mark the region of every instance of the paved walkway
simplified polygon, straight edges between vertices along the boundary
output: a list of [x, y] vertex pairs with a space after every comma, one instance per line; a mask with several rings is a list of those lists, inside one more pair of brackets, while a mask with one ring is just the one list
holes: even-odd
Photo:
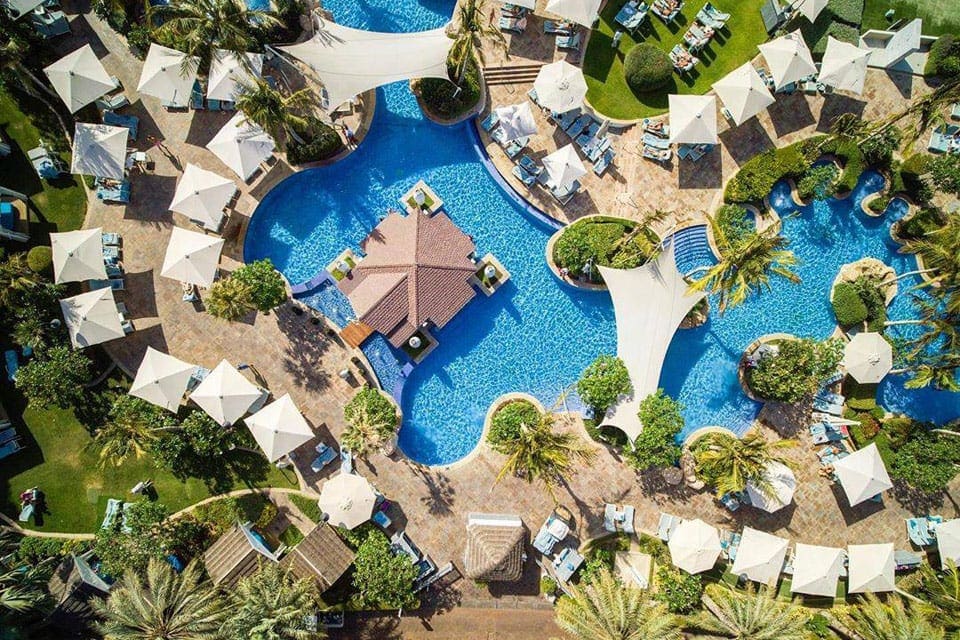
[[423, 618], [408, 614], [401, 618], [376, 616], [347, 616], [345, 629], [331, 631], [330, 640], [539, 640], [564, 637], [554, 622], [552, 609], [479, 609], [459, 607], [438, 615]]

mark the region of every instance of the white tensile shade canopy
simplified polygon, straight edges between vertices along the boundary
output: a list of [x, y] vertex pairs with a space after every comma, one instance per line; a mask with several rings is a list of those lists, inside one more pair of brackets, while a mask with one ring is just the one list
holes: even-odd
[[127, 143], [129, 132], [128, 128], [99, 124], [76, 123], [72, 152], [71, 173], [120, 180], [124, 180]]
[[590, 28], [597, 19], [601, 0], [548, 0], [546, 11], [557, 15], [565, 19]]
[[668, 544], [672, 561], [675, 566], [692, 574], [703, 572], [713, 568], [721, 551], [719, 533], [716, 528], [698, 519], [684, 520], [672, 533]]
[[916, 18], [895, 33], [886, 44], [883, 50], [884, 62], [885, 67], [893, 66], [906, 56], [916, 50], [920, 48], [922, 32], [922, 19]]
[[42, 4], [43, 4], [43, 0], [6, 0], [5, 5], [6, 10], [14, 20], [18, 20], [31, 12]]
[[320, 510], [328, 515], [328, 525], [352, 529], [369, 520], [372, 514], [376, 499], [376, 492], [367, 480], [360, 475], [341, 473], [324, 483], [318, 503]]
[[835, 473], [852, 507], [864, 501], [868, 500], [893, 487], [883, 461], [875, 444], [870, 445], [834, 462]]
[[233, 116], [207, 145], [207, 149], [212, 152], [241, 178], [245, 180], [252, 176], [262, 162], [271, 156], [275, 148], [274, 140], [262, 128], [247, 120], [243, 114], [239, 112]]
[[202, 222], [206, 228], [218, 229], [224, 214], [223, 211], [237, 189], [234, 181], [192, 164], [187, 164], [169, 208], [173, 211], [187, 215], [190, 219]]
[[534, 82], [534, 89], [539, 103], [547, 108], [560, 113], [564, 113], [581, 106], [586, 95], [587, 86], [581, 69], [563, 60], [542, 66]]
[[499, 126], [507, 141], [513, 140], [537, 134], [537, 126], [529, 102], [525, 101], [518, 104], [501, 107], [495, 109], [499, 122]]
[[739, 576], [744, 575], [750, 580], [763, 584], [771, 585], [775, 584], [781, 572], [789, 543], [788, 540], [745, 526], [732, 569], [733, 574]]
[[848, 374], [861, 383], [867, 384], [880, 382], [892, 368], [893, 362], [892, 345], [878, 332], [864, 332], [854, 336], [852, 340], [845, 345], [844, 354], [842, 362]]
[[263, 391], [247, 379], [227, 361], [223, 359], [214, 370], [210, 372], [191, 394], [190, 399], [195, 403], [220, 425], [227, 426], [236, 422], [262, 397]]
[[92, 279], [103, 279], [107, 277], [103, 256], [103, 248], [101, 228], [97, 228], [50, 234], [55, 283], [76, 282]]
[[828, 4], [828, 0], [801, 0], [795, 6], [801, 14], [808, 18], [811, 23], [815, 21], [817, 17]]
[[844, 549], [797, 543], [793, 563], [794, 572], [791, 581], [791, 592], [796, 593], [829, 597], [834, 598], [836, 594], [838, 580], [844, 565]]
[[774, 79], [776, 90], [784, 86], [816, 73], [816, 69], [810, 52], [799, 29], [774, 40], [758, 46], [765, 59]]
[[115, 88], [115, 84], [97, 57], [90, 45], [86, 44], [82, 47], [58, 60], [44, 69], [51, 84], [72, 114]]
[[207, 98], [216, 100], [235, 101], [241, 86], [252, 84], [261, 74], [263, 62], [263, 54], [247, 53], [243, 55], [247, 62], [246, 66], [242, 63], [243, 59], [235, 53], [220, 49], [215, 49], [213, 55], [207, 82]]
[[769, 513], [775, 512], [790, 504], [797, 486], [797, 480], [792, 470], [781, 462], [772, 462], [767, 465], [764, 474], [764, 478], [767, 484], [768, 492], [751, 480], [747, 482], [746, 489], [751, 505]]
[[862, 94], [867, 72], [868, 60], [872, 52], [849, 43], [843, 42], [828, 36], [828, 41], [821, 65], [818, 81], [831, 86], [838, 90], [845, 90], [858, 94]]
[[429, 77], [448, 79], [447, 60], [453, 40], [446, 36], [445, 28], [413, 33], [379, 33], [350, 28], [328, 21], [324, 21], [313, 38], [301, 43], [276, 48], [302, 61], [312, 68], [323, 85], [330, 108], [335, 107], [363, 92], [391, 82]]
[[211, 286], [216, 276], [221, 252], [225, 240], [221, 238], [174, 227], [171, 234], [161, 272], [162, 276], [191, 284], [207, 287]]
[[670, 137], [670, 143], [713, 144], [718, 143], [717, 126], [717, 109], [716, 96], [676, 95], [668, 95], [669, 105]]
[[751, 62], [747, 62], [714, 83], [713, 88], [731, 115], [738, 126], [775, 102], [765, 83]]
[[936, 530], [936, 534], [938, 549], [941, 561], [941, 567], [946, 570], [951, 562], [955, 565], [960, 565], [960, 519], [954, 519], [937, 525]]
[[178, 410], [192, 375], [196, 367], [148, 346], [135, 378], [129, 390], [129, 394], [173, 412]]
[[140, 79], [137, 89], [140, 93], [159, 98], [165, 102], [178, 107], [186, 107], [189, 103], [199, 64], [199, 59], [176, 50], [152, 43], [144, 62]]
[[875, 593], [893, 591], [895, 587], [895, 552], [893, 543], [880, 544], [849, 545], [847, 549], [848, 563], [848, 593], [858, 593], [871, 592]]
[[125, 334], [121, 325], [112, 289], [107, 287], [60, 300], [60, 305], [72, 344], [77, 349], [124, 337]]
[[550, 178], [550, 184], [554, 186], [567, 186], [587, 173], [586, 169], [572, 144], [568, 144], [543, 158], [542, 163]]
[[676, 266], [673, 243], [670, 242], [655, 260], [634, 269], [617, 269], [598, 267], [611, 296], [615, 312], [617, 332], [617, 355], [625, 362], [635, 392], [608, 411], [601, 424], [620, 428], [632, 442], [643, 429], [637, 414], [640, 402], [657, 390], [664, 359], [675, 332], [688, 313], [706, 294], [702, 292], [689, 292], [687, 283]]
[[286, 394], [247, 418], [244, 421], [256, 441], [272, 463], [313, 438], [314, 433], [288, 394]]

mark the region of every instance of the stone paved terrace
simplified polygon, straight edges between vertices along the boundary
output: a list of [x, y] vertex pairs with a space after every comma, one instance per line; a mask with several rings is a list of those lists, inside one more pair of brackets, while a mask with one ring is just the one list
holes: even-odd
[[[317, 327], [288, 307], [238, 323], [225, 323], [180, 300], [179, 283], [158, 276], [172, 225], [188, 225], [185, 220], [174, 220], [166, 209], [183, 166], [189, 161], [230, 176], [231, 172], [202, 147], [229, 116], [224, 114], [166, 113], [152, 97], [139, 98], [135, 92], [140, 66], [113, 32], [90, 13], [73, 17], [74, 32], [82, 35], [63, 45], [68, 51], [85, 39], [92, 42], [110, 73], [120, 76], [134, 105], [129, 111], [141, 116], [142, 137], [138, 146], [145, 149], [147, 136], [163, 133], [164, 147], [149, 149], [155, 168], [147, 175], [134, 175], [131, 206], [104, 205], [92, 197], [86, 225], [123, 233], [127, 291], [118, 297], [127, 304], [137, 331], [106, 348], [128, 372], [136, 369], [147, 345], [211, 368], [223, 357], [234, 363], [251, 362], [276, 396], [289, 392], [323, 439], [343, 431], [342, 406], [355, 389], [336, 375], [353, 354], [339, 342], [322, 337]], [[733, 515], [724, 510], [707, 493], [667, 487], [656, 474], [638, 476], [607, 450], [600, 447], [597, 461], [558, 490], [558, 500], [577, 513], [575, 535], [583, 541], [601, 533], [603, 502], [629, 503], [637, 507], [636, 526], [654, 532], [661, 510], [685, 517], [700, 517], [719, 526], [735, 528], [748, 524], [805, 542], [840, 546], [848, 543], [894, 541], [903, 549], [907, 544], [903, 518], [914, 513], [941, 513], [945, 518], [959, 515], [953, 501], [922, 505], [901, 489], [886, 496], [883, 505], [847, 509], [844, 498], [817, 476], [815, 457], [807, 441], [791, 452], [797, 463], [800, 483], [794, 504], [771, 517], [745, 507]], [[492, 487], [502, 459], [482, 445], [474, 456], [445, 470], [420, 466], [397, 454], [392, 460], [379, 455], [357, 466], [395, 504], [389, 514], [399, 528], [406, 528], [413, 540], [439, 563], [462, 561], [466, 513], [473, 511], [518, 513], [534, 533], [553, 507], [548, 494], [512, 477]], [[677, 196], [690, 194], [683, 209], [705, 209], [718, 192], [720, 173], [709, 186], [682, 190], [658, 168], [632, 156], [620, 141], [620, 168], [598, 184], [586, 183], [591, 195], [574, 200], [575, 216], [591, 212], [581, 201], [613, 214], [633, 211], [628, 205], [614, 206], [628, 192], [640, 207], [676, 207]], [[792, 140], [816, 129], [823, 101], [794, 95], [775, 109], [775, 121], [794, 120], [803, 128], [773, 129], [768, 118], [725, 137], [726, 147], [743, 144], [739, 137], [756, 138], [756, 147]], [[472, 606], [521, 607], [543, 603], [535, 596], [537, 569], [530, 561], [523, 581], [516, 585], [481, 587], [463, 579], [459, 584], [463, 603]], [[269, 183], [290, 170], [281, 162], [264, 181], [245, 187], [227, 234], [230, 238], [222, 265], [227, 272], [239, 265], [242, 225]], [[870, 103], [868, 117], [902, 100], [892, 80], [875, 74], [868, 85], [878, 104]], [[330, 470], [318, 477], [302, 466], [309, 461], [309, 450], [298, 456], [305, 489], [317, 491]], [[695, 176], [675, 167], [672, 172], [686, 186]], [[697, 177], [712, 162], [709, 157], [696, 166]], [[566, 427], [586, 435], [578, 421], [571, 420]], [[732, 157], [724, 161], [724, 178], [733, 170]], [[750, 156], [743, 148], [735, 147], [739, 162]]]

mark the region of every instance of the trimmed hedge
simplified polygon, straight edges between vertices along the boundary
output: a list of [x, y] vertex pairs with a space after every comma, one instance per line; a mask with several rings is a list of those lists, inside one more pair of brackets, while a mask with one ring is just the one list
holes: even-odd
[[738, 205], [729, 205], [722, 205], [717, 211], [715, 219], [731, 246], [739, 245], [741, 241], [755, 231], [756, 225], [752, 215], [744, 208]]
[[52, 271], [52, 248], [45, 246], [35, 246], [28, 251], [27, 258], [27, 265], [30, 270], [38, 274], [45, 274]]
[[[479, 68], [475, 63], [470, 63], [464, 73], [463, 86], [458, 90], [458, 86], [449, 80], [440, 78], [424, 78], [418, 81], [416, 85], [423, 105], [433, 116], [445, 119], [454, 119], [473, 109], [477, 104], [481, 95], [481, 84]], [[448, 69], [449, 77], [456, 77], [457, 73], [456, 69]]]
[[855, 27], [836, 20], [834, 15], [829, 9], [822, 12], [814, 23], [804, 20], [800, 27], [802, 34], [812, 53], [816, 59], [824, 54], [829, 35], [844, 42], [856, 45], [859, 41], [859, 30]]
[[960, 75], [960, 43], [952, 33], [941, 36], [931, 47], [924, 71], [924, 76], [938, 76], [942, 79], [949, 79]]
[[860, 176], [866, 168], [865, 160], [856, 141], [847, 141], [843, 142], [831, 141], [823, 146], [823, 151], [837, 156], [843, 164], [843, 169], [836, 185], [836, 192], [841, 193], [849, 193], [855, 188]]
[[628, 51], [624, 61], [624, 73], [627, 85], [636, 93], [645, 93], [659, 90], [666, 86], [671, 80], [673, 71], [673, 65], [668, 55], [656, 45], [641, 42]]
[[852, 327], [860, 324], [868, 318], [868, 310], [866, 304], [862, 301], [853, 284], [842, 281], [835, 286], [833, 294], [832, 305], [838, 324], [844, 328]]
[[532, 427], [539, 423], [541, 416], [539, 409], [527, 400], [519, 399], [505, 404], [496, 411], [491, 420], [491, 424], [487, 436], [487, 440], [492, 446], [516, 440], [520, 432], [521, 425]]
[[818, 144], [823, 137], [816, 137], [781, 148], [769, 149], [747, 161], [727, 184], [724, 196], [726, 202], [732, 203], [760, 201], [767, 196], [778, 181], [784, 178], [796, 178], [805, 173], [820, 153]]
[[861, 22], [864, 9], [864, 0], [829, 0], [826, 11], [832, 14], [838, 20], [853, 26], [859, 26]]
[[296, 165], [324, 160], [338, 154], [343, 148], [343, 142], [339, 134], [332, 127], [318, 121], [313, 123], [309, 138], [305, 144], [298, 143], [290, 138], [286, 146], [287, 159], [290, 164]]

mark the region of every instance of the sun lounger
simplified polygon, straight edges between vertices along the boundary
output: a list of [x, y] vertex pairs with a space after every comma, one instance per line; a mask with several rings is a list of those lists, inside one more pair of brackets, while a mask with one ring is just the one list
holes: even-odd
[[341, 461], [341, 465], [340, 472], [350, 474], [348, 473], [353, 473], [354, 468], [353, 463], [353, 459], [352, 454], [348, 450], [341, 447], [340, 454]]
[[501, 15], [511, 17], [518, 17], [525, 16], [529, 10], [525, 7], [516, 5], [507, 3], [507, 4], [502, 5], [500, 11]]
[[644, 145], [659, 149], [670, 149], [670, 144], [668, 140], [652, 134], [646, 133], [643, 138]]
[[931, 516], [911, 518], [906, 520], [906, 524], [908, 535], [912, 543], [919, 547], [923, 547], [932, 545], [936, 543], [936, 528], [944, 519], [940, 516]]
[[118, 278], [123, 276], [123, 269], [121, 265], [112, 263], [110, 264], [105, 264], [106, 273], [108, 278]]
[[606, 503], [604, 509], [604, 529], [609, 532], [617, 532], [616, 519], [617, 512], [616, 505], [608, 503]]
[[519, 165], [529, 173], [533, 175], [539, 175], [543, 172], [543, 167], [537, 163], [534, 159], [527, 155], [522, 155], [519, 160]]
[[111, 110], [105, 110], [103, 113], [103, 123], [107, 125], [123, 127], [127, 128], [129, 132], [129, 137], [132, 141], [137, 139], [139, 122], [139, 118], [131, 115], [120, 115]]
[[588, 129], [593, 120], [592, 116], [588, 114], [581, 114], [565, 131], [567, 135], [574, 139], [584, 131]]
[[829, 377], [822, 382], [820, 386], [822, 388], [831, 386], [839, 382], [845, 377], [845, 372], [837, 371]]
[[129, 181], [124, 180], [122, 183], [105, 184], [101, 183], [97, 185], [97, 198], [106, 202], [111, 202], [125, 204], [129, 202], [131, 189]]
[[561, 114], [554, 112], [550, 115], [557, 126], [564, 131], [572, 125], [578, 118], [581, 114], [580, 108], [576, 108]]
[[738, 510], [741, 505], [740, 499], [735, 495], [731, 493], [727, 493], [720, 497], [719, 500], [724, 507], [728, 510], [732, 512]]
[[822, 390], [817, 392], [816, 399], [824, 401], [833, 404], [842, 404], [845, 402], [845, 398], [843, 395]]
[[721, 530], [720, 540], [721, 554], [731, 562], [735, 560], [741, 539], [741, 534], [737, 532], [733, 532], [728, 530]]
[[842, 416], [843, 404], [831, 403], [814, 399], [814, 409], [836, 416]]
[[667, 24], [673, 22], [680, 13], [683, 8], [684, 4], [682, 1], [678, 2], [676, 7], [672, 11], [665, 0], [655, 0], [652, 5], [650, 11], [653, 13]]
[[594, 135], [586, 145], [582, 148], [586, 156], [591, 162], [595, 163], [599, 162], [606, 153], [611, 150], [612, 142], [608, 137], [597, 138]]
[[711, 28], [718, 29], [723, 29], [726, 23], [730, 18], [731, 14], [718, 11], [709, 1], [697, 14], [696, 18]]
[[533, 186], [537, 181], [537, 175], [530, 173], [522, 167], [517, 165], [512, 168], [512, 174], [520, 180], [527, 187]]
[[481, 121], [480, 125], [483, 130], [489, 132], [495, 127], [499, 124], [499, 117], [495, 111], [491, 111], [486, 118]]
[[628, 31], [633, 31], [641, 26], [649, 11], [649, 6], [644, 2], [637, 2], [637, 0], [632, 0], [621, 8], [615, 18], [615, 22], [623, 27]]
[[109, 528], [118, 514], [120, 513], [124, 503], [118, 499], [108, 499], [104, 518], [101, 525], [101, 529]]
[[547, 519], [541, 527], [534, 540], [533, 547], [547, 557], [551, 554], [556, 544], [564, 540], [569, 533], [570, 529], [568, 518], [555, 510]]
[[8, 442], [0, 447], [0, 459], [5, 458], [23, 449], [23, 447], [19, 439], [15, 439]]
[[514, 18], [502, 16], [499, 21], [499, 28], [502, 30], [517, 34], [522, 34], [526, 27], [527, 22], [525, 17]]
[[531, 88], [527, 93], [528, 98], [536, 105], [542, 107], [542, 105], [540, 104], [538, 95], [535, 89]]
[[652, 161], [664, 163], [672, 159], [672, 151], [669, 149], [660, 149], [644, 145], [642, 152], [643, 157]]
[[562, 205], [566, 205], [576, 194], [581, 186], [579, 182], [575, 180], [572, 184], [550, 187], [550, 194]]
[[334, 449], [323, 442], [321, 442], [315, 446], [317, 457], [312, 461], [311, 468], [314, 473], [318, 472], [337, 458], [337, 453]]
[[529, 136], [511, 141], [503, 148], [508, 157], [513, 158], [520, 154], [526, 146], [529, 141]]
[[699, 59], [691, 54], [683, 48], [680, 44], [676, 44], [670, 52], [669, 56], [677, 72], [682, 73], [688, 72], [694, 68], [699, 61]]
[[565, 50], [579, 50], [581, 43], [581, 37], [580, 33], [575, 33], [571, 35], [556, 35], [556, 45], [558, 49]]
[[661, 121], [654, 121], [647, 118], [642, 121], [643, 128], [645, 133], [649, 133], [660, 137], [667, 138], [669, 137], [669, 125]]
[[11, 382], [15, 381], [17, 372], [19, 367], [19, 359], [16, 351], [11, 349], [4, 352], [5, 361], [7, 373], [7, 379]]
[[110, 288], [115, 291], [121, 291], [125, 290], [124, 282], [123, 278], [110, 278], [105, 280], [101, 279], [89, 281], [89, 287], [91, 291], [101, 289]]
[[115, 260], [119, 259], [121, 252], [121, 247], [113, 245], [109, 245], [103, 247], [102, 253], [105, 260]]
[[577, 26], [572, 23], [568, 22], [559, 22], [548, 20], [544, 20], [544, 33], [550, 35], [571, 35]]
[[923, 563], [923, 556], [920, 554], [904, 550], [895, 550], [894, 556], [895, 566], [895, 571], [909, 571], [917, 568]]
[[377, 511], [372, 515], [372, 520], [382, 528], [387, 529], [391, 526], [392, 520], [382, 511]]
[[101, 236], [103, 245], [110, 246], [120, 246], [122, 241], [122, 235], [116, 232], [104, 232]]
[[5, 444], [17, 438], [17, 433], [15, 427], [8, 427], [1, 431], [0, 432], [0, 444]]
[[621, 528], [624, 533], [630, 534], [634, 533], [634, 524], [635, 508], [631, 505], [627, 505], [623, 508], [621, 524]]
[[599, 160], [594, 163], [593, 172], [598, 176], [602, 176], [602, 175], [612, 163], [615, 156], [615, 151], [612, 149], [607, 149], [600, 158]]
[[401, 553], [409, 557], [413, 565], [417, 564], [422, 559], [422, 553], [410, 539], [404, 531], [399, 531], [392, 536], [390, 541], [391, 545], [395, 552]]
[[658, 538], [665, 542], [668, 542], [673, 532], [682, 521], [682, 519], [671, 514], [661, 513], [661, 514], [658, 526]]

